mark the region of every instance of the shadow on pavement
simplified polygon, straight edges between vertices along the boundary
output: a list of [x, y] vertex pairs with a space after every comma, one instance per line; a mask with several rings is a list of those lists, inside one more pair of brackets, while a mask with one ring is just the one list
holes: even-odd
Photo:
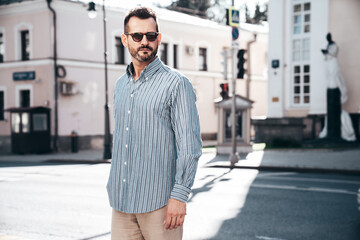
[[250, 188], [244, 205], [238, 214], [233, 218], [223, 221], [221, 226], [216, 235], [210, 239], [217, 240], [225, 240], [240, 239], [244, 240], [263, 239], [281, 240], [326, 239], [360, 239], [360, 216], [357, 210], [355, 196], [351, 195], [326, 193], [320, 194], [309, 191], [302, 191], [257, 187], [262, 184], [272, 184], [263, 179], [258, 175]]
[[106, 236], [106, 235], [110, 235], [112, 233], [110, 232], [105, 232], [107, 233], [100, 234], [86, 238], [78, 239], [81, 240], [90, 240], [95, 239]]
[[[222, 174], [213, 178], [202, 186], [203, 187], [197, 188], [193, 188], [192, 190], [192, 194], [188, 201], [189, 202], [191, 202], [194, 197], [199, 194], [203, 192], [207, 192], [211, 190], [211, 189], [214, 185], [216, 180], [221, 178], [230, 173], [232, 170], [230, 169], [229, 171]], [[204, 177], [203, 176], [202, 180], [213, 177], [215, 175], [208, 175]], [[222, 179], [219, 181], [227, 181], [230, 179]]]

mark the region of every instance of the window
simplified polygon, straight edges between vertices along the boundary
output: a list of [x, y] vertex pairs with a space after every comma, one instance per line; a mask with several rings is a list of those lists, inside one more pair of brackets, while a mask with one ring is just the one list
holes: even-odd
[[5, 46], [4, 41], [3, 37], [4, 39], [3, 33], [0, 33], [0, 62], [4, 62]]
[[21, 113], [22, 116], [21, 121], [22, 131], [23, 133], [27, 133], [31, 130], [30, 129], [29, 114], [30, 113]]
[[0, 120], [4, 120], [5, 119], [4, 116], [4, 111], [5, 103], [4, 105], [5, 100], [4, 91], [0, 91]]
[[168, 64], [168, 44], [166, 43], [161, 43], [160, 48], [160, 56], [161, 60], [164, 64]]
[[[225, 118], [224, 120], [226, 125], [225, 126], [225, 141], [231, 141], [232, 137], [232, 124], [233, 120], [231, 112], [231, 110], [226, 110], [225, 113]], [[242, 127], [242, 111], [237, 110], [236, 113], [236, 135], [236, 139], [240, 140], [241, 139], [243, 138]]]
[[173, 66], [174, 68], [178, 68], [178, 45], [174, 44], [173, 47]]
[[21, 42], [21, 60], [25, 61], [30, 59], [30, 53], [29, 36], [29, 32], [28, 30], [24, 30], [20, 32]]
[[19, 84], [15, 85], [15, 106], [18, 107], [28, 107], [33, 106], [33, 85], [31, 84]]
[[310, 13], [311, 7], [311, 3], [308, 2], [306, 3], [295, 4], [293, 7], [293, 33], [296, 34], [309, 33], [311, 29], [310, 28], [310, 22], [311, 18]]
[[297, 39], [293, 40], [293, 61], [303, 61], [310, 60], [310, 39], [308, 38], [305, 38], [301, 39]]
[[[32, 47], [33, 43], [32, 39], [33, 28], [32, 24], [26, 22], [22, 22], [14, 26], [15, 40], [15, 46], [14, 44], [15, 50], [15, 60], [19, 61], [23, 61], [30, 60], [33, 56], [33, 51]], [[5, 53], [6, 51], [8, 49], [5, 49]]]
[[29, 107], [30, 105], [30, 90], [20, 90], [20, 107]]
[[310, 102], [310, 82], [311, 78], [310, 69], [310, 44], [311, 40], [309, 34], [311, 30], [310, 22], [311, 24], [311, 2], [304, 2], [293, 4], [293, 23], [292, 28], [293, 30], [291, 46], [292, 44], [292, 78], [291, 82], [292, 104], [296, 106], [307, 106]]
[[11, 113], [11, 120], [12, 128], [12, 132], [17, 133], [21, 132], [20, 131], [20, 123], [21, 119], [20, 117], [20, 113]]
[[47, 124], [47, 115], [44, 113], [34, 113], [33, 116], [33, 131], [46, 131], [48, 129]]
[[123, 43], [122, 45], [121, 37], [115, 37], [116, 56], [116, 60], [115, 63], [118, 64], [125, 64], [125, 49]]
[[207, 71], [207, 49], [205, 48], [199, 48], [199, 70], [202, 71]]
[[293, 82], [293, 103], [296, 104], [309, 104], [310, 102], [310, 65], [302, 65], [304, 66], [299, 65], [295, 65], [294, 67]]

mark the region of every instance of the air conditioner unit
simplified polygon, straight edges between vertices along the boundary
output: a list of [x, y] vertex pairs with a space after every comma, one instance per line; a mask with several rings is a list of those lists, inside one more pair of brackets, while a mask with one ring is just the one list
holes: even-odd
[[60, 91], [62, 95], [74, 95], [78, 93], [78, 90], [75, 85], [77, 84], [75, 82], [71, 82], [61, 81], [60, 84]]
[[189, 55], [193, 55], [194, 53], [194, 48], [191, 46], [186, 46], [186, 53]]

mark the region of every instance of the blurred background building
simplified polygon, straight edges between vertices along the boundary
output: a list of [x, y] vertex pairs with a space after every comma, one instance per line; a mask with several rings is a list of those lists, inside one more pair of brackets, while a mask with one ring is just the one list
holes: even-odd
[[[10, 113], [4, 109], [14, 108], [45, 107], [50, 109], [50, 130], [53, 141], [57, 131], [58, 150], [67, 152], [70, 148], [70, 134], [76, 132], [80, 149], [99, 149], [103, 147], [105, 90], [104, 71], [104, 43], [102, 13], [98, 7], [98, 17], [90, 19], [88, 15], [88, 2], [59, 0], [48, 1], [56, 14], [56, 40], [54, 35], [53, 15], [46, 0], [14, 1], [1, 1], [0, 10], [0, 153], [11, 152], [11, 124]], [[197, 97], [197, 102], [200, 118], [202, 136], [204, 140], [215, 140], [217, 133], [217, 111], [214, 100], [220, 97], [220, 84], [225, 82], [222, 73], [222, 50], [231, 48], [231, 28], [212, 21], [165, 9], [155, 9], [159, 17], [160, 31], [163, 36], [158, 55], [164, 63], [184, 73], [193, 84]], [[277, 76], [271, 69], [272, 89], [267, 97], [267, 64], [268, 32], [267, 25], [257, 25], [241, 23], [239, 46], [248, 50], [250, 60], [248, 64], [248, 74], [245, 80], [238, 80], [237, 93], [254, 101], [251, 113], [253, 117], [266, 116], [287, 117], [289, 110], [283, 99], [283, 93], [279, 94], [275, 91], [282, 91], [287, 78], [283, 78], [284, 57], [288, 55], [279, 44], [271, 52], [271, 60], [275, 58], [280, 59], [281, 67]], [[111, 134], [114, 126], [112, 107], [115, 82], [124, 72], [131, 59], [126, 48], [121, 44], [120, 37], [123, 32], [123, 19], [130, 6], [106, 6], [107, 24], [107, 32], [106, 39], [108, 55], [108, 87], [110, 110], [110, 124]], [[289, 7], [285, 9], [275, 1], [272, 11], [281, 9], [281, 13], [275, 13], [273, 21], [279, 21], [279, 26], [286, 25], [283, 21]], [[278, 41], [282, 44], [289, 39], [282, 39], [285, 33], [272, 35], [272, 44]], [[22, 119], [21, 128], [15, 129], [13, 123], [13, 131], [26, 131], [29, 121]], [[293, 115], [305, 117], [307, 112], [302, 107], [301, 114], [290, 111]], [[58, 87], [56, 91], [54, 63], [56, 60]], [[57, 56], [54, 56], [54, 42], [57, 46]], [[323, 47], [324, 42], [315, 37], [319, 42], [319, 47]], [[275, 27], [276, 31], [282, 32], [285, 28]], [[301, 106], [307, 106], [310, 110], [310, 105], [301, 101]], [[334, 32], [335, 40], [340, 40], [340, 36]], [[278, 103], [273, 101], [274, 96], [279, 98]], [[267, 99], [272, 102], [267, 109]], [[57, 115], [55, 103], [57, 97]]]
[[333, 39], [339, 47], [338, 59], [348, 90], [348, 100], [342, 107], [350, 114], [356, 135], [359, 141], [360, 94], [358, 94], [360, 89], [360, 69], [357, 61], [360, 54], [360, 46], [358, 42], [360, 31], [355, 25], [360, 22], [360, 0], [269, 0], [269, 39], [268, 62], [269, 69], [268, 82], [268, 99], [267, 120], [254, 120], [256, 136], [256, 141], [276, 144], [293, 143], [299, 143], [307, 139], [317, 138], [323, 126], [326, 112], [326, 91], [327, 81], [325, 73], [324, 57], [321, 50], [327, 47], [326, 35], [329, 31], [332, 35]]

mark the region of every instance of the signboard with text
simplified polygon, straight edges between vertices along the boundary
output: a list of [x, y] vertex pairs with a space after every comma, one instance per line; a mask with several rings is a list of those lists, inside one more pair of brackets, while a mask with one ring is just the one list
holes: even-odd
[[14, 81], [31, 80], [35, 80], [36, 75], [35, 72], [36, 71], [29, 71], [25, 72], [14, 72], [13, 75], [13, 79]]

